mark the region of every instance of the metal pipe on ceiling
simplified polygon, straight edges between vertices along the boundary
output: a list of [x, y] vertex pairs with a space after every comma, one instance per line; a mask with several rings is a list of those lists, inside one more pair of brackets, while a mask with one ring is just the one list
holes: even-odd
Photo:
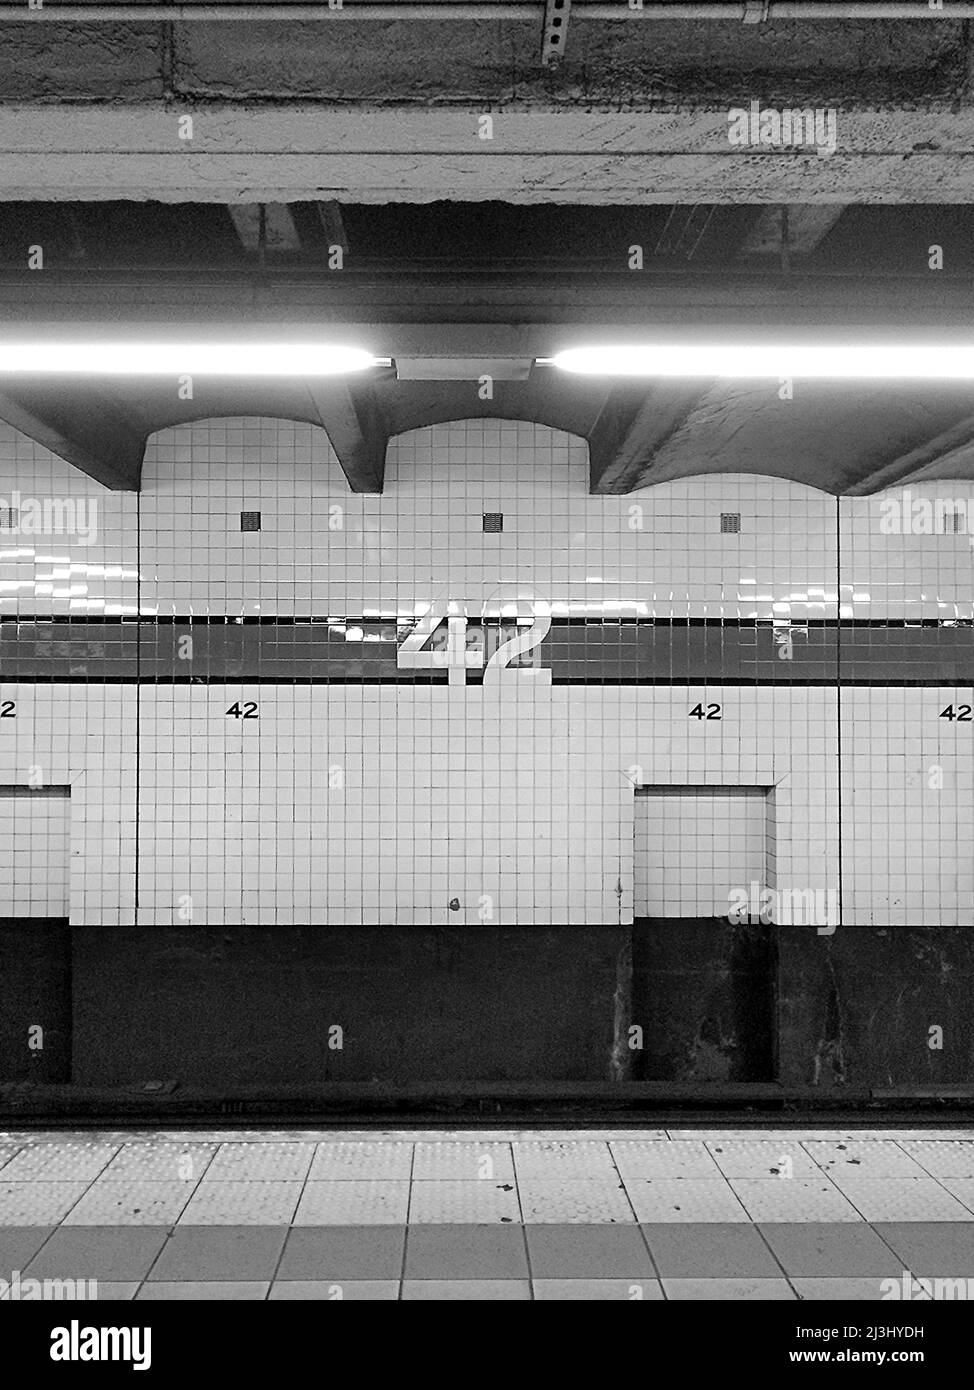
[[[288, 0], [250, 0], [250, 4], [227, 0], [207, 0], [200, 4], [60, 3], [56, 0], [40, 0], [35, 9], [21, 0], [16, 4], [0, 3], [0, 22], [38, 22], [59, 20], [77, 22], [288, 20], [292, 21], [341, 20], [535, 20], [544, 14], [544, 0], [520, 0], [480, 3], [451, 0], [390, 0], [342, 0], [333, 7], [327, 3], [292, 3]], [[571, 12], [573, 22], [591, 20], [720, 20], [753, 23], [774, 20], [959, 20], [974, 19], [974, 0], [943, 0], [942, 8], [932, 7], [927, 0], [672, 0], [645, 0], [638, 4], [575, 0]]]

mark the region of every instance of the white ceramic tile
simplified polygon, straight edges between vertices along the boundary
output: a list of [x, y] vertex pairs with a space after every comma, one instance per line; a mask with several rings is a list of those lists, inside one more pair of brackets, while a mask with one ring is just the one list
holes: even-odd
[[389, 1180], [309, 1181], [305, 1186], [294, 1220], [294, 1226], [360, 1225], [373, 1224], [405, 1225], [407, 1220], [409, 1182]]
[[659, 1281], [649, 1278], [630, 1279], [535, 1279], [532, 1284], [535, 1300], [542, 1301], [661, 1301], [664, 1297]]
[[664, 1278], [662, 1282], [666, 1299], [676, 1301], [790, 1301], [796, 1299], [796, 1294], [785, 1279], [756, 1278], [729, 1278], [725, 1279], [687, 1278], [672, 1279]]
[[843, 1194], [869, 1222], [899, 1222], [910, 1221], [941, 1222], [974, 1221], [974, 1214], [936, 1180], [928, 1178], [877, 1178], [851, 1178], [838, 1183]]
[[40, 1181], [49, 1182], [92, 1180], [100, 1174], [117, 1151], [117, 1146], [101, 1144], [96, 1142], [79, 1144], [43, 1141], [24, 1147], [2, 1170], [3, 1183]]
[[512, 1184], [499, 1184], [495, 1181], [472, 1181], [433, 1180], [412, 1183], [410, 1196], [409, 1223], [444, 1223], [473, 1224], [506, 1221], [516, 1223], [521, 1219], [517, 1192]]
[[959, 1178], [941, 1177], [939, 1181], [942, 1187], [960, 1202], [969, 1212], [974, 1212], [974, 1177], [965, 1177]]
[[583, 1141], [575, 1142], [515, 1142], [512, 1147], [518, 1179], [554, 1181], [618, 1176], [608, 1144]]
[[884, 1301], [883, 1279], [879, 1277], [866, 1278], [860, 1277], [840, 1277], [794, 1278], [790, 1281], [800, 1299], [804, 1301], [824, 1301], [835, 1302], [858, 1301]]
[[974, 1178], [974, 1139], [954, 1140], [936, 1138], [932, 1139], [906, 1139], [900, 1144], [923, 1170], [936, 1178]]
[[804, 1147], [815, 1162], [838, 1181], [844, 1176], [870, 1178], [888, 1177], [919, 1178], [924, 1176], [924, 1170], [901, 1145], [893, 1141], [809, 1141]]
[[510, 1144], [506, 1143], [447, 1142], [438, 1143], [421, 1142], [416, 1144], [412, 1174], [414, 1180], [502, 1181], [514, 1182], [514, 1169]]
[[87, 1181], [25, 1181], [6, 1183], [0, 1177], [0, 1226], [55, 1225], [72, 1209], [89, 1185]]
[[180, 1225], [288, 1225], [294, 1214], [303, 1185], [295, 1181], [228, 1181], [200, 1182], [180, 1217]]
[[222, 1144], [205, 1172], [206, 1181], [240, 1180], [245, 1181], [303, 1181], [308, 1175], [314, 1153], [313, 1144], [291, 1143], [229, 1143]]
[[832, 1182], [824, 1178], [811, 1180], [793, 1179], [731, 1179], [730, 1184], [753, 1222], [813, 1222], [858, 1221], [863, 1219], [861, 1215]]
[[748, 1222], [747, 1214], [734, 1192], [724, 1179], [660, 1179], [627, 1181], [627, 1190], [638, 1221], [644, 1223]]
[[177, 1221], [192, 1196], [194, 1184], [190, 1182], [162, 1182], [131, 1179], [112, 1181], [102, 1179], [92, 1185], [64, 1220], [64, 1225], [171, 1225]]
[[413, 1145], [408, 1143], [369, 1141], [327, 1142], [318, 1144], [309, 1175], [311, 1181], [333, 1181], [402, 1180], [411, 1177]]
[[719, 1170], [705, 1144], [695, 1140], [671, 1140], [662, 1142], [624, 1141], [613, 1141], [609, 1146], [620, 1174], [626, 1181], [657, 1178], [678, 1178], [697, 1179], [718, 1178]]
[[781, 1180], [785, 1177], [800, 1178], [813, 1178], [819, 1176], [819, 1170], [799, 1142], [793, 1139], [770, 1139], [711, 1141], [707, 1147], [720, 1171], [727, 1177], [740, 1178]]
[[105, 1169], [103, 1175], [104, 1180], [118, 1181], [131, 1179], [150, 1182], [189, 1182], [194, 1184], [205, 1173], [217, 1146], [189, 1141], [185, 1143], [163, 1142], [133, 1142], [124, 1144]]
[[632, 1223], [636, 1219], [625, 1192], [618, 1184], [618, 1178], [613, 1181], [587, 1179], [565, 1180], [564, 1181], [532, 1179], [520, 1179], [518, 1186], [523, 1216], [525, 1223]]

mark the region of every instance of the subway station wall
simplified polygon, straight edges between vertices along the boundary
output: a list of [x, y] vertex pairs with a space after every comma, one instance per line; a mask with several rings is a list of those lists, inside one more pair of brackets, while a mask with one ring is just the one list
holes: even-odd
[[[974, 925], [974, 552], [968, 527], [939, 526], [936, 503], [960, 499], [974, 519], [970, 484], [930, 481], [870, 498], [840, 499], [770, 476], [708, 474], [619, 497], [590, 497], [585, 443], [541, 426], [477, 420], [419, 430], [391, 442], [383, 495], [353, 495], [322, 431], [302, 424], [250, 419], [203, 421], [150, 439], [141, 494], [112, 494], [7, 426], [0, 436], [0, 917], [51, 917], [61, 893], [73, 925], [627, 925], [638, 907], [654, 919], [727, 917], [730, 893], [749, 894], [754, 870], [717, 842], [703, 793], [717, 787], [764, 798], [764, 888], [850, 925]], [[637, 833], [636, 797], [670, 790], [686, 808], [664, 847]], [[25, 793], [57, 789], [67, 804], [23, 811]], [[440, 622], [426, 647], [405, 640], [431, 608]], [[673, 877], [673, 833], [687, 872]], [[241, 513], [257, 512], [260, 530], [242, 530]]]

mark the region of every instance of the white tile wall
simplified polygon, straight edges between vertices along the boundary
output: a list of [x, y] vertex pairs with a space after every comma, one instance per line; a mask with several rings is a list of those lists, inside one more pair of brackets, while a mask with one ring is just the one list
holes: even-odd
[[5, 891], [1, 915], [46, 918], [67, 917], [69, 908], [70, 806], [67, 792], [49, 793], [18, 787], [0, 787], [0, 865]]
[[730, 788], [722, 789], [647, 789], [635, 795], [634, 913], [640, 917], [726, 917], [734, 889], [751, 895], [750, 884], [759, 884], [755, 898], [767, 884], [767, 799], [763, 788]]
[[[0, 721], [0, 784], [26, 786], [33, 767], [71, 788], [70, 914], [77, 923], [133, 922], [138, 878], [139, 922], [609, 922], [631, 918], [634, 882], [634, 785], [770, 786], [764, 841], [769, 879], [780, 887], [831, 889], [838, 884], [839, 708], [842, 716], [843, 866], [846, 922], [925, 921], [974, 925], [970, 854], [974, 781], [971, 728], [936, 718], [957, 691], [819, 687], [510, 687], [339, 686], [293, 687], [14, 685], [0, 671], [0, 698], [17, 700], [17, 721]], [[589, 497], [585, 443], [539, 426], [480, 420], [439, 426], [392, 441], [383, 496], [352, 495], [322, 431], [285, 421], [213, 420], [164, 432], [149, 441], [142, 494], [111, 494], [7, 427], [0, 427], [0, 503], [12, 495], [96, 500], [96, 537], [0, 535], [0, 612], [12, 613], [307, 614], [356, 617], [415, 615], [439, 592], [473, 603], [513, 579], [572, 616], [835, 617], [838, 599], [836, 535], [842, 531], [842, 611], [862, 616], [971, 616], [974, 585], [969, 537], [885, 534], [877, 498], [836, 500], [800, 485], [764, 477], [707, 475], [611, 498]], [[26, 890], [0, 874], [0, 916], [41, 907], [45, 897], [32, 869]], [[235, 699], [259, 701], [259, 721], [227, 720], [225, 711]], [[698, 700], [724, 706], [718, 723], [687, 719]], [[239, 511], [261, 510], [261, 532], [240, 533]], [[483, 534], [482, 512], [503, 511], [503, 533]], [[720, 512], [741, 512], [741, 533], [721, 535]], [[927, 485], [914, 496], [958, 495], [955, 484]]]

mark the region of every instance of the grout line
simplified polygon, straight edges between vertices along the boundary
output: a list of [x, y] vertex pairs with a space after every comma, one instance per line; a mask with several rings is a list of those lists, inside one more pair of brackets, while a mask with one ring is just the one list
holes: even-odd
[[404, 1287], [406, 1276], [406, 1266], [410, 1235], [410, 1219], [412, 1200], [412, 1196], [416, 1159], [416, 1141], [411, 1141], [410, 1146], [410, 1167], [407, 1191], [407, 1205], [403, 1235], [402, 1255], [398, 1295], [398, 1301], [403, 1301]]

